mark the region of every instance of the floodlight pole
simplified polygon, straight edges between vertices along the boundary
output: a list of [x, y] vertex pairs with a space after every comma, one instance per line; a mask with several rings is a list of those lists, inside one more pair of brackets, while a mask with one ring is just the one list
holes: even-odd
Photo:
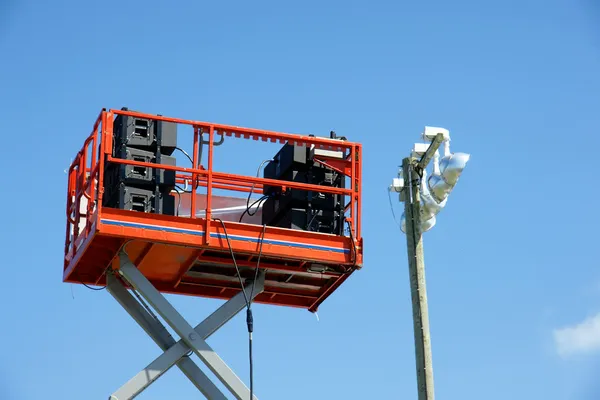
[[406, 235], [412, 303], [418, 391], [418, 400], [434, 400], [434, 388], [430, 334], [426, 286], [424, 256], [421, 227], [420, 198], [420, 192], [419, 179], [422, 173], [443, 141], [443, 134], [438, 134], [425, 153], [419, 161], [409, 157], [403, 160], [402, 168], [404, 177], [404, 192]]

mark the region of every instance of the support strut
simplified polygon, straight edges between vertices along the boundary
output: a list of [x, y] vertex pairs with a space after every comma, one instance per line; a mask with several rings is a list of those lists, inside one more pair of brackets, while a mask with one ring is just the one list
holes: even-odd
[[[194, 328], [184, 319], [168, 301], [133, 264], [125, 252], [120, 252], [119, 278], [112, 274], [107, 274], [107, 290], [163, 351], [161, 355], [110, 396], [108, 400], [130, 400], [137, 396], [173, 366], [177, 366], [208, 400], [227, 400], [225, 396], [188, 355], [191, 352], [195, 353], [233, 395], [238, 400], [248, 400], [250, 396], [249, 390], [245, 385], [206, 342], [207, 338], [230, 320], [247, 305], [242, 291], [224, 304]], [[181, 339], [176, 341], [161, 322], [141, 305], [127, 289], [121, 278], [134, 288], [177, 334]], [[254, 286], [253, 298], [264, 290], [264, 271], [260, 271]], [[249, 298], [252, 281], [244, 289]], [[254, 395], [252, 400], [259, 400]]]

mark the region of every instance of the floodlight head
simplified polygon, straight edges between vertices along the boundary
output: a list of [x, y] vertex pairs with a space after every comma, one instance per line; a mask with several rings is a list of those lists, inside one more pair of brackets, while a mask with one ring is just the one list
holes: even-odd
[[441, 133], [443, 136], [443, 140], [445, 141], [449, 141], [450, 139], [450, 135], [449, 130], [443, 128], [426, 126], [422, 134], [422, 138], [427, 141], [430, 142], [434, 140], [437, 135], [437, 134]]
[[[421, 187], [420, 200], [421, 205], [420, 210], [421, 231], [425, 232], [431, 229], [436, 223], [436, 216], [445, 205], [446, 201], [439, 203], [432, 197], [426, 184], [425, 184], [427, 173], [426, 169], [421, 173], [423, 174], [420, 186]], [[401, 219], [401, 230], [405, 233], [406, 226], [405, 215], [403, 212]]]
[[440, 160], [440, 171], [446, 182], [450, 183], [454, 185], [458, 180], [470, 158], [470, 155], [465, 153], [453, 153], [452, 155], [444, 157]]
[[435, 226], [436, 222], [436, 218], [434, 215], [433, 217], [427, 220], [422, 222], [421, 226], [421, 230], [422, 232], [426, 232]]
[[[416, 143], [411, 152], [411, 158], [416, 159], [422, 158], [429, 148], [433, 140], [440, 134], [442, 135], [443, 157], [440, 158], [440, 151], [436, 150], [433, 156], [432, 175], [427, 178], [427, 172], [424, 167], [420, 172], [420, 232], [426, 232], [435, 226], [437, 214], [445, 207], [447, 199], [460, 177], [470, 158], [470, 154], [462, 153], [450, 153], [450, 135], [448, 130], [443, 128], [426, 126], [421, 136], [428, 143]], [[408, 201], [405, 183], [410, 186], [410, 182], [404, 182], [401, 170], [397, 179], [396, 177], [388, 190], [400, 193], [399, 198], [401, 202]], [[406, 218], [404, 212], [401, 217], [400, 229], [406, 234]]]
[[[428, 219], [433, 218], [445, 207], [447, 198], [440, 202], [437, 201], [428, 190], [422, 190], [421, 195], [421, 220], [425, 221]], [[425, 188], [427, 188], [427, 185], [421, 185]]]
[[[421, 232], [425, 232], [429, 230], [435, 226], [436, 222], [436, 218], [434, 215], [433, 217], [425, 221], [421, 221]], [[404, 212], [401, 217], [401, 231], [406, 234], [406, 220]]]
[[455, 153], [448, 156], [443, 156], [439, 162], [439, 174], [435, 174], [430, 177], [428, 181], [428, 186], [431, 193], [437, 202], [441, 202], [446, 199], [456, 184], [470, 158], [470, 155], [465, 153]]

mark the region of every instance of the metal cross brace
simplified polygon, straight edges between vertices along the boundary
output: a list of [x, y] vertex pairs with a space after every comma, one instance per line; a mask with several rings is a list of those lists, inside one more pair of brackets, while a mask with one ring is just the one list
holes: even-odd
[[[181, 338], [178, 342], [171, 336], [166, 327], [137, 301], [118, 278], [112, 274], [107, 274], [107, 290], [164, 352], [145, 368], [109, 397], [109, 400], [130, 400], [137, 396], [173, 366], [177, 366], [208, 400], [228, 400], [225, 396], [197, 365], [187, 356], [189, 352], [194, 352], [234, 396], [238, 400], [248, 400], [250, 396], [249, 390], [245, 385], [205, 341], [211, 335], [230, 320], [247, 305], [242, 291], [230, 299], [194, 328], [182, 317], [168, 301], [143, 275], [133, 264], [125, 253], [121, 251], [119, 273], [155, 310], [164, 320]], [[264, 271], [259, 271], [257, 280], [254, 284], [253, 298], [264, 290]], [[249, 291], [252, 282], [243, 289]], [[252, 400], [259, 400], [254, 395]]]

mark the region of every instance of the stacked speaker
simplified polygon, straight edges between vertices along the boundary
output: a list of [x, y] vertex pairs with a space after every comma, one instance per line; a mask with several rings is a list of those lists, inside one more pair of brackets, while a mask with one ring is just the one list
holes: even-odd
[[[270, 197], [264, 202], [262, 209], [262, 218], [264, 224], [271, 226], [341, 235], [343, 232], [344, 214], [343, 196], [326, 193], [312, 192], [294, 189], [283, 191], [279, 188], [266, 185], [262, 192]], [[345, 187], [345, 177], [337, 172], [313, 160], [317, 151], [306, 146], [286, 144], [266, 166], [264, 172], [264, 178], [342, 188]]]
[[[175, 199], [170, 193], [176, 184], [175, 177], [175, 172], [153, 167], [144, 167], [113, 163], [106, 163], [104, 175], [104, 187], [103, 206], [126, 210], [169, 215], [175, 215]], [[118, 115], [114, 120], [113, 129], [113, 157], [126, 160], [175, 166], [177, 161], [172, 155], [177, 146], [177, 124], [168, 122], [129, 116]]]

